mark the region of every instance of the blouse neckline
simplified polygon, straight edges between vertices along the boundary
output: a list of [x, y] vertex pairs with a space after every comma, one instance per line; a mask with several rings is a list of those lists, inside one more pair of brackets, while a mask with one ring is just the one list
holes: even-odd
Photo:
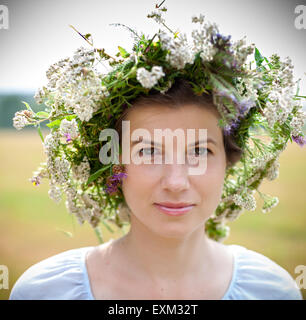
[[[231, 293], [236, 282], [238, 271], [238, 258], [237, 251], [235, 250], [237, 246], [233, 244], [231, 245], [226, 245], [231, 248], [231, 251], [233, 255], [233, 269], [231, 281], [229, 286], [227, 290], [221, 299], [222, 300], [223, 300], [227, 299], [230, 294]], [[91, 246], [89, 247], [83, 248], [86, 249], [82, 251], [81, 262], [81, 268], [84, 279], [84, 282], [87, 294], [88, 294], [89, 300], [96, 300], [92, 293], [88, 272], [86, 265], [86, 255], [89, 250], [95, 247]]]

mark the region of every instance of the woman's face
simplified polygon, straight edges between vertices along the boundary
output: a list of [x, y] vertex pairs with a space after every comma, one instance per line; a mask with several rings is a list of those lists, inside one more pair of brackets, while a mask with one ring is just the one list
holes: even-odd
[[[122, 189], [127, 204], [132, 212], [131, 223], [133, 228], [141, 228], [168, 237], [180, 237], [185, 236], [199, 228], [203, 230], [205, 222], [214, 212], [220, 201], [223, 187], [226, 164], [226, 159], [221, 128], [219, 127], [217, 114], [205, 108], [194, 105], [185, 105], [181, 108], [173, 109], [160, 104], [132, 109], [125, 120], [130, 120], [130, 132], [125, 134], [130, 134], [130, 163], [125, 165], [127, 176], [122, 182]], [[151, 141], [154, 141], [154, 129], [169, 129], [173, 132], [177, 129], [183, 129], [185, 136], [184, 140], [185, 150], [179, 150], [177, 140], [173, 137], [173, 149], [165, 151], [165, 140], [163, 136], [162, 146], [155, 148], [149, 144], [144, 146], [142, 142], [133, 146], [131, 137], [134, 130], [140, 128], [148, 130], [151, 136]], [[189, 212], [178, 216], [171, 216], [160, 211], [155, 204], [163, 202], [177, 203], [181, 202], [195, 204]], [[194, 160], [202, 158], [206, 152], [207, 166], [204, 174], [188, 175], [188, 168], [196, 166], [188, 161], [188, 153]], [[212, 142], [202, 143], [195, 147], [186, 145], [199, 140], [199, 129], [207, 129], [207, 138], [214, 140], [216, 144]], [[136, 164], [132, 162], [136, 154], [143, 160], [151, 158], [151, 163], [144, 163]], [[187, 142], [187, 129], [195, 129], [195, 138]], [[165, 163], [165, 153], [173, 152], [173, 160], [171, 164]], [[185, 164], [178, 163], [178, 154], [185, 151]], [[162, 159], [162, 164], [154, 164], [154, 156]], [[122, 158], [120, 154], [120, 162]]]

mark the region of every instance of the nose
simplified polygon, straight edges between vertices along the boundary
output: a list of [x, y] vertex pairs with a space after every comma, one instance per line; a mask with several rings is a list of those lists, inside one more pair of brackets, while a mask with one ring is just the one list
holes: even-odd
[[190, 187], [188, 176], [188, 169], [186, 165], [184, 164], [179, 164], [175, 163], [173, 164], [165, 164], [164, 167], [162, 180], [161, 184], [163, 189], [166, 189], [173, 192], [177, 192], [185, 190], [186, 190]]

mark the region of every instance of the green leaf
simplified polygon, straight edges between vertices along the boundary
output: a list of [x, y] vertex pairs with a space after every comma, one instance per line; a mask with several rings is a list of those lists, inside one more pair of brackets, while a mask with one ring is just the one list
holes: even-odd
[[65, 119], [66, 119], [70, 121], [71, 120], [77, 117], [75, 116], [77, 115], [70, 115], [66, 116], [60, 120]]
[[55, 229], [60, 232], [61, 232], [67, 236], [71, 238], [73, 237], [73, 234], [71, 232], [67, 231], [57, 228]]
[[48, 126], [50, 128], [59, 128], [61, 121], [61, 119], [56, 119], [58, 120], [55, 120], [45, 125]]
[[261, 65], [264, 60], [264, 58], [261, 54], [257, 48], [255, 48], [255, 59], [257, 67], [261, 66]]
[[126, 58], [130, 56], [130, 54], [123, 48], [119, 46], [118, 47], [119, 51], [121, 56], [124, 58]]
[[60, 127], [61, 122], [63, 119], [67, 119], [69, 121], [73, 119], [74, 118], [76, 118], [76, 115], [70, 115], [66, 116], [60, 119], [57, 119], [45, 125], [49, 127], [49, 128], [53, 128], [55, 129]]
[[32, 109], [27, 102], [23, 101], [21, 101], [22, 103], [26, 105], [27, 109], [33, 112], [34, 113]]
[[45, 119], [49, 117], [49, 114], [48, 113], [43, 111], [40, 111], [36, 113], [37, 116], [41, 118], [44, 118]]
[[106, 170], [112, 166], [112, 163], [111, 163], [106, 166], [100, 169], [94, 173], [88, 178], [87, 185], [94, 181], [95, 180]]

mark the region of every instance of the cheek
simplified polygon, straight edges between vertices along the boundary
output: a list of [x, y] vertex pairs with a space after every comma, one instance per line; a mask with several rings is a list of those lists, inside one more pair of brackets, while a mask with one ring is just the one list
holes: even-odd
[[127, 176], [122, 182], [122, 188], [125, 199], [129, 204], [141, 200], [147, 201], [149, 199], [155, 184], [155, 181], [158, 176], [152, 166], [148, 165], [139, 165], [129, 164], [125, 166], [126, 170]]
[[197, 180], [198, 190], [202, 190], [202, 194], [204, 198], [210, 198], [213, 200], [217, 199], [221, 199], [222, 192], [224, 183], [225, 172], [225, 168], [222, 162], [221, 162], [216, 159], [212, 159], [208, 161], [206, 170], [205, 174], [200, 176]]

